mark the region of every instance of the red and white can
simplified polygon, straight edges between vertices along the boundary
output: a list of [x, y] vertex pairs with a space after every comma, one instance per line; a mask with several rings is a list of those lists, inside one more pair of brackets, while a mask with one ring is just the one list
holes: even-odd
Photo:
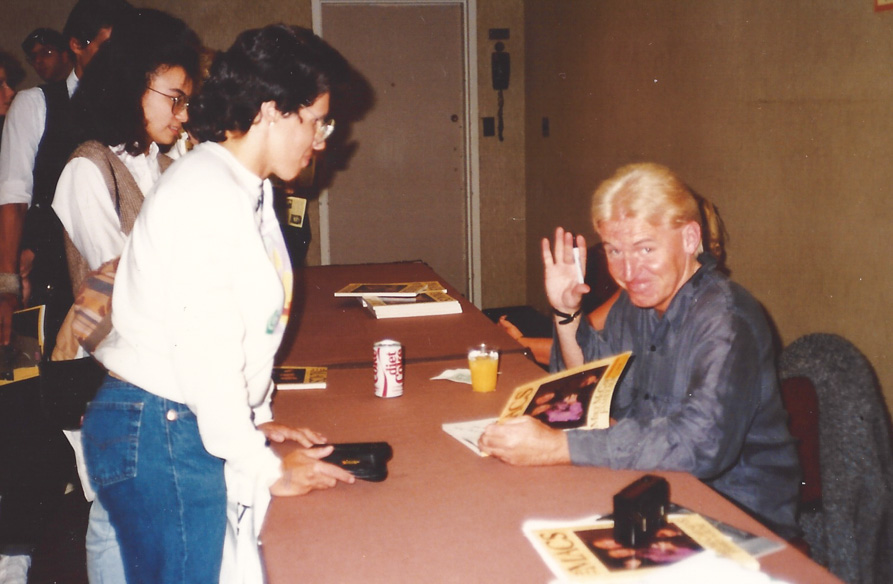
[[403, 392], [403, 379], [404, 375], [403, 360], [403, 347], [399, 342], [391, 340], [385, 340], [374, 343], [373, 348], [373, 368], [375, 391], [375, 396], [388, 398], [401, 396]]

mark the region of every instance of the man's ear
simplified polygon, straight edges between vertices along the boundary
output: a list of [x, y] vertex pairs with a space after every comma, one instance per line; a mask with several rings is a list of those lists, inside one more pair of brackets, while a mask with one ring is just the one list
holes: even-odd
[[687, 255], [695, 255], [702, 242], [701, 235], [701, 227], [699, 223], [695, 221], [690, 221], [682, 227], [683, 246], [684, 250]]
[[71, 36], [68, 41], [69, 43], [69, 47], [71, 52], [75, 57], [81, 53], [83, 49], [81, 42], [77, 39]]

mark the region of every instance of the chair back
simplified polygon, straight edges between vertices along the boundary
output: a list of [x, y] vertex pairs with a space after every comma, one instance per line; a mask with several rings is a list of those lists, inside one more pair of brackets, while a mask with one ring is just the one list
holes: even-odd
[[821, 509], [801, 510], [800, 523], [814, 559], [849, 584], [885, 584], [893, 580], [893, 459], [887, 410], [874, 372], [869, 362], [852, 343], [837, 335], [817, 333], [799, 338], [783, 350], [780, 362], [780, 377], [784, 380], [800, 376], [808, 377], [815, 389], [818, 400], [821, 489]]
[[812, 511], [820, 508], [822, 495], [821, 476], [819, 418], [819, 402], [814, 386], [808, 377], [796, 376], [782, 380], [780, 385], [783, 404], [789, 415], [788, 427], [791, 434], [797, 441], [797, 447], [802, 473], [800, 489], [800, 511]]

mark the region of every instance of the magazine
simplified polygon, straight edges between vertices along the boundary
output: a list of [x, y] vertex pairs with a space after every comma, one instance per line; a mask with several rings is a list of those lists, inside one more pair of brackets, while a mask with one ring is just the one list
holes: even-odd
[[[502, 420], [527, 415], [534, 417], [550, 427], [563, 430], [608, 428], [610, 421], [610, 407], [615, 387], [631, 356], [631, 352], [625, 352], [540, 378], [534, 381], [515, 388], [498, 418]], [[476, 453], [483, 456], [477, 445], [477, 440], [485, 427], [495, 420], [487, 419], [448, 423], [442, 425], [443, 430]]]
[[613, 538], [613, 520], [597, 517], [574, 521], [557, 521], [527, 520], [522, 527], [522, 531], [556, 577], [563, 581], [582, 581], [642, 578], [646, 573], [675, 564], [708, 551], [729, 559], [746, 568], [756, 570], [760, 566], [755, 559], [698, 514], [689, 513], [668, 515], [667, 525], [658, 529], [656, 535], [647, 545], [635, 548], [623, 546]]
[[334, 297], [355, 297], [372, 296], [395, 297], [413, 297], [423, 292], [429, 291], [446, 292], [444, 286], [439, 282], [434, 281], [430, 282], [418, 282], [380, 283], [351, 283], [344, 287], [334, 293]]
[[10, 344], [0, 348], [0, 386], [28, 379], [39, 377], [39, 364], [42, 357], [44, 346], [44, 305], [34, 307], [14, 312], [12, 320], [12, 331]]

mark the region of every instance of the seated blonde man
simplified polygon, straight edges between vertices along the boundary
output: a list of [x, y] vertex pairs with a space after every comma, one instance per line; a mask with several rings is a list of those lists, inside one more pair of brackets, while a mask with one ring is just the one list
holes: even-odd
[[[579, 317], [581, 300], [588, 287], [578, 282], [572, 253], [573, 236], [558, 227], [553, 245], [543, 240], [546, 294], [556, 316], [551, 368], [558, 370], [629, 350], [634, 356], [613, 397], [612, 418], [617, 421], [609, 429], [558, 431], [528, 416], [488, 427], [479, 441], [483, 451], [515, 465], [577, 464], [641, 470], [663, 469], [690, 472], [787, 538], [797, 534], [795, 515], [799, 477], [797, 454], [786, 425], [786, 414], [779, 395], [770, 329], [759, 303], [745, 290], [716, 269], [716, 258], [703, 252], [701, 212], [696, 198], [671, 170], [651, 163], [623, 167], [595, 191], [592, 209], [594, 225], [606, 248], [609, 272], [622, 290], [599, 333]], [[585, 251], [585, 241], [578, 235], [576, 245]]]

